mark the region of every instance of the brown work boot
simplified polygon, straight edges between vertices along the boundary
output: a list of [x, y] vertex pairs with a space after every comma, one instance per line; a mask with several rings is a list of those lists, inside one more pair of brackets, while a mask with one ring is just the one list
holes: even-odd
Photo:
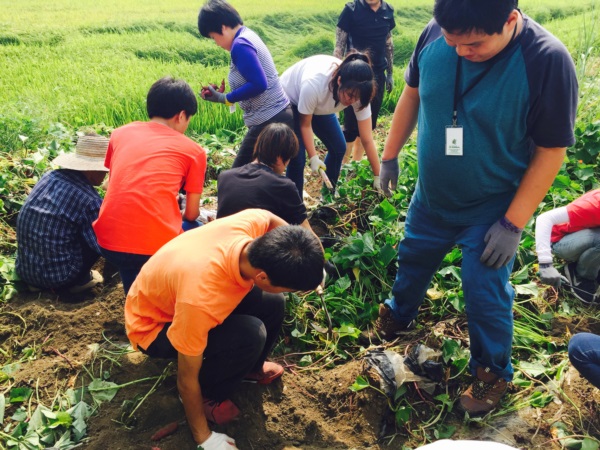
[[395, 319], [390, 308], [384, 304], [380, 304], [379, 309], [379, 316], [375, 323], [375, 330], [378, 335], [385, 339], [392, 339], [402, 332], [412, 330], [415, 326], [415, 322], [414, 320], [407, 322], [400, 322]]
[[494, 409], [507, 391], [507, 381], [493, 373], [491, 373], [489, 368], [478, 367], [476, 378], [466, 391], [460, 397], [460, 407], [472, 416], [482, 415], [487, 413]]

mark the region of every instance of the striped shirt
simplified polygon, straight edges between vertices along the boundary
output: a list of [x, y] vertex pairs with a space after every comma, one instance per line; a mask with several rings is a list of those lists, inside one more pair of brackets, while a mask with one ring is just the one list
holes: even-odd
[[[257, 53], [258, 58], [267, 79], [267, 86], [266, 90], [254, 97], [239, 102], [239, 106], [244, 112], [243, 116], [245, 124], [249, 127], [262, 124], [270, 119], [287, 107], [289, 102], [280, 84], [277, 71], [271, 55], [267, 47], [256, 33], [246, 27], [242, 27], [238, 32], [233, 41], [232, 47], [240, 44], [252, 47]], [[232, 57], [228, 79], [232, 92], [243, 86], [247, 81], [240, 72], [236, 66]]]
[[86, 245], [101, 254], [91, 224], [97, 218], [102, 199], [82, 173], [73, 170], [59, 169], [45, 174], [35, 186], [20, 210], [17, 221], [17, 234], [18, 248], [16, 266], [17, 273], [26, 283], [43, 288], [59, 288], [74, 281], [82, 269], [83, 260], [82, 245]]

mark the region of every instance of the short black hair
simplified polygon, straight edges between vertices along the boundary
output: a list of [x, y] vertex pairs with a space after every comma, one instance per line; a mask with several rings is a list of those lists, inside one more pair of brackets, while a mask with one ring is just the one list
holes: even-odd
[[210, 38], [209, 33], [213, 32], [218, 34], [222, 34], [222, 26], [224, 25], [234, 29], [238, 25], [244, 25], [241, 17], [235, 8], [230, 4], [223, 0], [209, 0], [201, 7], [198, 17], [198, 28], [200, 33], [203, 37]]
[[437, 23], [445, 30], [450, 33], [459, 35], [469, 33], [474, 31], [481, 32], [490, 35], [501, 33], [506, 22], [510, 14], [518, 5], [518, 1], [514, 0], [435, 0], [434, 11], [434, 17]]
[[[345, 91], [351, 96], [360, 98], [360, 109], [364, 109], [370, 103], [376, 92], [377, 86], [371, 64], [370, 56], [366, 53], [352, 50], [347, 55], [340, 65], [336, 68], [332, 74], [332, 78], [329, 84], [329, 88], [332, 94], [336, 107], [339, 102], [339, 91]], [[340, 79], [340, 84], [338, 87], [338, 76]]]
[[315, 289], [323, 280], [324, 257], [323, 250], [316, 235], [307, 229], [297, 225], [286, 225], [275, 228], [251, 242], [248, 248], [248, 260], [253, 267], [263, 270], [269, 278], [270, 282], [273, 286], [302, 291]]
[[277, 162], [277, 158], [281, 157], [283, 163], [286, 163], [297, 155], [299, 150], [299, 142], [293, 130], [287, 125], [283, 123], [271, 123], [262, 130], [257, 139], [254, 149], [253, 158], [266, 165], [271, 167]]
[[194, 92], [187, 82], [171, 77], [163, 77], [154, 83], [151, 87], [147, 95], [146, 107], [149, 118], [157, 117], [169, 119], [183, 111], [188, 118], [196, 114], [198, 107], [196, 96]]

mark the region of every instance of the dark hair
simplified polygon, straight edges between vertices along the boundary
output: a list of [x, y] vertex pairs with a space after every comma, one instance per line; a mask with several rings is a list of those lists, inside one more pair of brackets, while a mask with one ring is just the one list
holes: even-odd
[[187, 117], [193, 116], [197, 111], [198, 108], [196, 96], [194, 92], [187, 82], [170, 77], [164, 77], [155, 82], [151, 87], [147, 95], [146, 107], [149, 118], [158, 117], [168, 119], [173, 117], [183, 111], [184, 111]]
[[238, 25], [244, 25], [241, 17], [235, 8], [227, 2], [223, 0], [209, 0], [201, 7], [198, 17], [198, 28], [201, 35], [206, 38], [210, 37], [209, 33], [213, 32], [218, 34], [222, 34], [222, 26], [224, 25], [234, 29]]
[[[365, 53], [361, 53], [356, 51], [351, 51], [333, 73], [332, 78], [329, 84], [329, 89], [332, 92], [336, 107], [339, 102], [339, 91], [346, 91], [350, 95], [359, 97], [362, 109], [368, 106], [376, 91], [377, 87], [369, 56]], [[340, 79], [340, 84], [338, 87], [338, 76]]]
[[248, 248], [248, 260], [253, 267], [264, 270], [273, 286], [303, 291], [315, 289], [321, 282], [323, 277], [324, 259], [323, 251], [317, 236], [307, 229], [297, 225], [288, 225], [277, 227], [251, 242]]
[[299, 142], [293, 130], [287, 125], [283, 123], [271, 123], [262, 130], [258, 137], [254, 148], [253, 159], [258, 159], [259, 162], [271, 167], [277, 162], [277, 158], [280, 157], [284, 163], [295, 157], [298, 153], [299, 147]]
[[473, 31], [482, 32], [489, 35], [497, 34], [501, 33], [506, 22], [510, 14], [517, 6], [518, 2], [514, 0], [435, 0], [434, 11], [434, 17], [437, 23], [445, 30], [450, 33], [459, 35], [469, 33]]

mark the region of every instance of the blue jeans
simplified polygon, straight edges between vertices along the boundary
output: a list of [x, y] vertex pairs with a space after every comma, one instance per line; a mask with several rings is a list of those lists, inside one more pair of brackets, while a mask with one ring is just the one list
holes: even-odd
[[[323, 143], [328, 151], [324, 162], [327, 167], [326, 173], [334, 187], [338, 180], [343, 159], [346, 149], [346, 141], [336, 114], [329, 114], [327, 115], [313, 115], [312, 120], [312, 128], [314, 133]], [[299, 141], [299, 151], [297, 156], [291, 160], [288, 166], [286, 174], [296, 185], [301, 198], [303, 198], [304, 168], [306, 161], [306, 148], [300, 132], [300, 117], [296, 106], [293, 106], [294, 120], [294, 130]]]
[[129, 290], [135, 279], [139, 273], [143, 265], [150, 259], [151, 255], [144, 255], [112, 251], [100, 247], [102, 255], [105, 259], [115, 266], [119, 271], [123, 285], [124, 293], [127, 296]]
[[600, 269], [600, 228], [592, 228], [565, 235], [561, 240], [552, 245], [552, 250], [557, 256], [569, 262], [577, 262], [576, 271], [577, 275], [584, 279], [591, 280], [596, 280]]
[[390, 307], [396, 320], [408, 322], [416, 317], [432, 279], [443, 259], [453, 246], [458, 245], [462, 251], [462, 282], [468, 320], [471, 353], [470, 370], [474, 375], [478, 366], [489, 367], [491, 372], [510, 381], [513, 375], [511, 360], [513, 329], [513, 318], [512, 311], [514, 290], [508, 281], [514, 261], [514, 257], [508, 265], [496, 270], [481, 263], [480, 258], [485, 247], [484, 236], [493, 223], [471, 226], [456, 226], [445, 223], [434, 213], [428, 210], [426, 206], [413, 199], [409, 207], [405, 225], [405, 237], [400, 243], [398, 251], [399, 268], [392, 288], [393, 298], [384, 302]]
[[572, 337], [569, 343], [568, 350], [569, 359], [573, 365], [580, 373], [584, 377], [592, 384], [596, 387], [600, 389], [600, 336], [589, 333], [578, 333]]

